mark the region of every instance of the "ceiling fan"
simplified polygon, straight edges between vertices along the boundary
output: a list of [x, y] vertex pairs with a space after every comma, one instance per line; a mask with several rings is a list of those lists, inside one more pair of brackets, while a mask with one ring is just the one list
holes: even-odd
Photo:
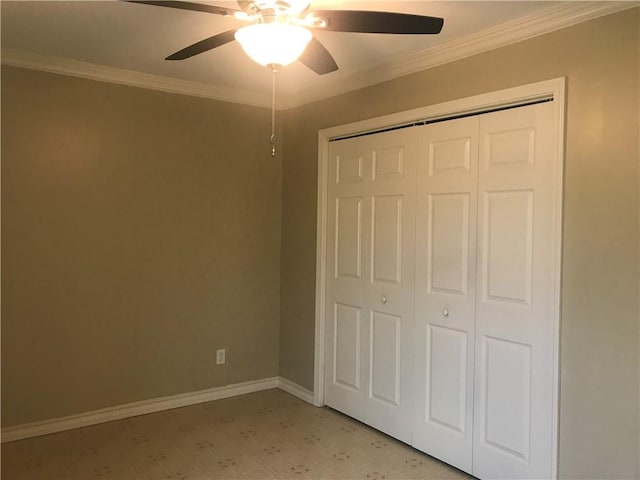
[[251, 23], [250, 25], [226, 31], [202, 40], [168, 56], [166, 60], [183, 60], [237, 40], [249, 56], [258, 63], [275, 69], [298, 60], [317, 74], [324, 75], [338, 70], [338, 66], [329, 51], [310, 32], [320, 30], [338, 32], [393, 34], [439, 34], [444, 22], [442, 18], [393, 12], [341, 10], [310, 10], [310, 0], [237, 0], [238, 9], [184, 1], [162, 1], [128, 0], [133, 3], [202, 12], [230, 17]]

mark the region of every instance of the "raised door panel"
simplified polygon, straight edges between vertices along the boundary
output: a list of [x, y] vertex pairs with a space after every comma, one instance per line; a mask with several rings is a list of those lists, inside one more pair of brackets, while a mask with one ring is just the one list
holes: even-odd
[[484, 151], [484, 161], [485, 169], [490, 169], [494, 167], [528, 169], [534, 167], [535, 153], [536, 129], [531, 127], [513, 128], [506, 126], [507, 127], [495, 132], [487, 132], [485, 136]]
[[401, 180], [404, 176], [404, 168], [405, 146], [393, 146], [395, 147], [384, 148], [380, 148], [373, 151], [373, 157], [372, 180], [374, 181], [399, 179]]
[[427, 420], [450, 430], [456, 435], [465, 436], [467, 427], [467, 394], [468, 334], [464, 331], [433, 325], [429, 325], [427, 332], [428, 357], [424, 360], [427, 366], [426, 398], [424, 415]]
[[[433, 177], [447, 175], [455, 175], [457, 170], [465, 171], [459, 173], [470, 172], [471, 168], [472, 155], [474, 160], [478, 157], [472, 153], [472, 144], [475, 133], [467, 132], [458, 138], [434, 138], [429, 141], [428, 146], [427, 158], [428, 166], [428, 176]], [[428, 129], [433, 130], [440, 127], [428, 127]], [[453, 124], [449, 123], [444, 127], [446, 128]], [[459, 128], [455, 126], [451, 128]], [[472, 121], [467, 123], [476, 122]]]
[[334, 309], [333, 367], [332, 384], [337, 387], [350, 389], [358, 392], [360, 388], [360, 356], [361, 308], [353, 306], [336, 303]]
[[556, 263], [559, 255], [558, 226], [559, 197], [557, 177], [560, 171], [555, 124], [555, 101], [484, 115], [481, 119], [480, 132], [479, 211], [478, 240], [476, 326], [476, 353], [473, 474], [482, 478], [549, 478], [554, 475], [553, 424], [554, 355], [556, 302]]
[[342, 153], [336, 153], [334, 157], [335, 165], [335, 181], [337, 184], [360, 183], [364, 181], [363, 171], [364, 163], [364, 156], [362, 151], [355, 150]]
[[335, 253], [334, 274], [335, 278], [340, 277], [351, 277], [355, 279], [361, 279], [362, 239], [362, 197], [343, 197], [336, 199], [335, 240]]
[[533, 232], [533, 190], [513, 190], [511, 191], [485, 192], [483, 202], [484, 209], [483, 246], [482, 256], [483, 260], [482, 272], [483, 276], [480, 282], [482, 286], [482, 301], [487, 302], [507, 302], [528, 305], [531, 299]]
[[428, 196], [428, 217], [431, 221], [427, 224], [427, 291], [440, 293], [466, 296], [469, 284], [468, 268], [469, 260], [469, 208], [470, 202], [469, 193], [458, 193], [456, 194], [440, 194]]
[[418, 189], [416, 220], [416, 310], [414, 344], [415, 353], [413, 446], [468, 472], [472, 470], [472, 432], [475, 278], [475, 252], [478, 152], [478, 118], [465, 118], [419, 128]]
[[400, 284], [402, 277], [402, 239], [403, 195], [391, 195], [387, 196], [372, 196], [372, 228], [371, 265], [372, 283], [380, 282]]
[[401, 357], [401, 328], [402, 318], [376, 311], [372, 311], [370, 321], [370, 368], [369, 395], [372, 400], [385, 403], [397, 408], [400, 403]]
[[482, 340], [481, 348], [485, 355], [486, 363], [481, 371], [483, 375], [480, 393], [486, 414], [484, 428], [484, 442], [508, 455], [527, 461], [530, 455], [531, 411], [531, 346], [523, 344], [484, 336]]

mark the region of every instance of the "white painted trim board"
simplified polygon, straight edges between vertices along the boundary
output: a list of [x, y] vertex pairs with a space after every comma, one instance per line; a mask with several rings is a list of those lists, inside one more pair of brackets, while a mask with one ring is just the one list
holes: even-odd
[[63, 417], [3, 428], [0, 437], [2, 443], [25, 439], [93, 425], [192, 405], [275, 388], [279, 388], [309, 403], [313, 403], [313, 393], [299, 385], [282, 377], [272, 377], [264, 379], [239, 383], [220, 387], [145, 400]]
[[291, 394], [308, 403], [313, 404], [314, 402], [314, 393], [309, 390], [290, 380], [283, 377], [278, 377], [278, 388]]

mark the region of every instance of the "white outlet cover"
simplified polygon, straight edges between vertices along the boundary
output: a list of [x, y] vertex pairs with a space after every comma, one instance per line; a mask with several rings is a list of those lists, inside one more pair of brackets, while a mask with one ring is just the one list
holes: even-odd
[[220, 349], [216, 351], [216, 364], [220, 365], [221, 364], [225, 364], [226, 362], [226, 353], [225, 349]]

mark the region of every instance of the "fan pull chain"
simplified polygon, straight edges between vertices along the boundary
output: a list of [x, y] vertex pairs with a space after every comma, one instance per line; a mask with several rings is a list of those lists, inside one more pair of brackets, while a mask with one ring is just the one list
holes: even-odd
[[272, 92], [271, 115], [271, 133], [270, 142], [272, 145], [272, 149], [271, 156], [275, 158], [276, 154], [275, 137], [275, 120], [276, 98], [276, 77], [277, 69], [272, 65]]

